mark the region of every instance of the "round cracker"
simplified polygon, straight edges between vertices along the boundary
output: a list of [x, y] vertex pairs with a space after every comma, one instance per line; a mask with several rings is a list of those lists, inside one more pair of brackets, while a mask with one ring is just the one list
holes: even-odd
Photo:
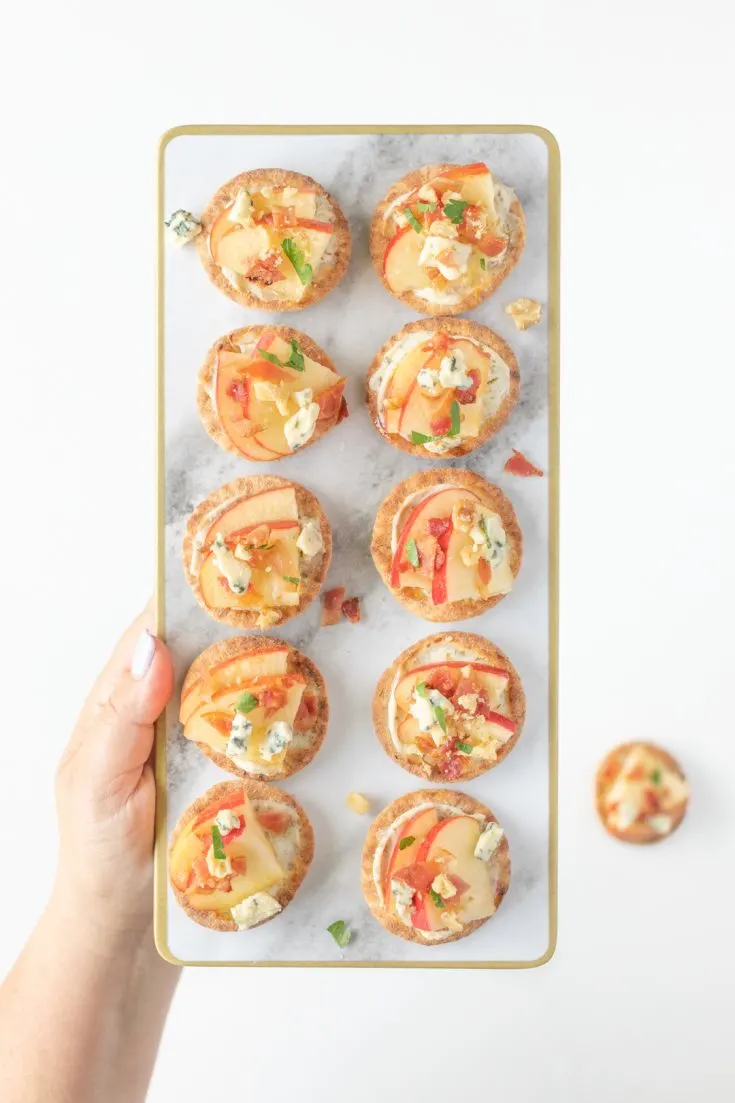
[[525, 720], [526, 704], [522, 683], [517, 671], [504, 652], [484, 637], [468, 632], [442, 632], [422, 639], [403, 651], [383, 674], [376, 687], [372, 706], [374, 730], [383, 748], [391, 759], [408, 772], [424, 780], [434, 783], [447, 783], [448, 779], [423, 759], [419, 762], [396, 750], [388, 725], [388, 706], [392, 685], [400, 667], [408, 665], [425, 648], [450, 642], [477, 655], [482, 659], [509, 672], [508, 697], [510, 708], [510, 718], [516, 722], [516, 731], [510, 739], [499, 747], [495, 761], [465, 755], [461, 756], [463, 770], [459, 777], [451, 779], [451, 784], [460, 784], [492, 769], [507, 757], [518, 741]]
[[443, 332], [453, 337], [471, 338], [494, 351], [505, 361], [509, 369], [509, 385], [508, 392], [495, 413], [482, 421], [479, 436], [467, 439], [441, 458], [451, 458], [463, 456], [473, 452], [498, 432], [508, 419], [519, 398], [520, 388], [520, 372], [518, 362], [510, 345], [491, 329], [467, 319], [447, 317], [421, 319], [409, 323], [385, 342], [376, 355], [368, 371], [365, 387], [365, 397], [373, 424], [381, 435], [395, 447], [402, 451], [424, 459], [438, 458], [427, 452], [423, 445], [414, 444], [397, 433], [388, 433], [381, 422], [378, 404], [378, 395], [370, 386], [371, 379], [393, 347], [408, 334], [425, 330], [433, 332]]
[[[263, 332], [274, 333], [287, 342], [296, 341], [306, 356], [331, 369], [339, 377], [333, 361], [309, 336], [298, 330], [282, 325], [256, 325], [238, 328], [222, 336], [212, 345], [198, 374], [196, 402], [198, 411], [205, 429], [211, 438], [224, 450], [236, 455], [250, 463], [275, 462], [288, 456], [275, 456], [262, 460], [244, 455], [232, 441], [226, 432], [215, 401], [212, 397], [212, 386], [214, 381], [217, 358], [220, 351], [230, 351], [239, 352], [239, 342], [249, 337], [258, 338]], [[336, 424], [317, 421], [313, 434], [307, 442], [299, 448], [300, 453], [321, 438]]]
[[[449, 805], [468, 815], [480, 814], [492, 822], [500, 822], [489, 808], [470, 796], [456, 791], [437, 789], [423, 789], [405, 795], [393, 801], [375, 819], [368, 832], [363, 849], [361, 869], [361, 879], [363, 894], [373, 915], [389, 932], [402, 938], [428, 947], [441, 946], [468, 936], [488, 921], [492, 916], [465, 924], [462, 932], [451, 932], [442, 940], [427, 941], [417, 932], [404, 924], [381, 904], [373, 878], [373, 860], [375, 851], [383, 836], [396, 819], [413, 808], [425, 803]], [[495, 912], [499, 907], [508, 890], [511, 872], [511, 866], [508, 840], [504, 834], [492, 860], [493, 864], [499, 864], [495, 898]]]
[[[261, 781], [247, 780], [243, 782], [221, 782], [209, 788], [185, 810], [171, 833], [168, 850], [169, 857], [176, 841], [184, 828], [203, 808], [217, 800], [225, 799], [239, 790], [244, 790], [256, 808], [259, 802], [277, 803], [288, 807], [295, 815], [299, 825], [299, 850], [284, 880], [267, 891], [276, 899], [284, 910], [294, 897], [306, 875], [314, 854], [314, 832], [306, 813], [299, 803], [287, 793]], [[177, 902], [190, 918], [202, 926], [219, 931], [238, 931], [238, 927], [232, 918], [216, 911], [207, 912], [191, 907], [186, 896], [171, 880], [169, 875], [169, 882]], [[270, 921], [266, 919], [251, 929]]]
[[[221, 186], [211, 199], [201, 218], [202, 231], [195, 239], [202, 264], [212, 283], [227, 297], [245, 307], [261, 311], [278, 313], [300, 310], [320, 300], [340, 282], [348, 267], [351, 250], [351, 237], [348, 222], [335, 198], [310, 176], [288, 170], [274, 168], [243, 171]], [[233, 287], [224, 276], [220, 268], [211, 257], [209, 249], [209, 237], [212, 226], [219, 215], [234, 199], [238, 191], [245, 189], [255, 191], [264, 184], [279, 188], [291, 186], [314, 191], [329, 203], [333, 213], [334, 235], [334, 247], [332, 259], [329, 264], [320, 266], [298, 302], [260, 299], [249, 291]]]
[[289, 747], [281, 767], [277, 772], [258, 774], [242, 770], [226, 755], [205, 744], [196, 742], [196, 746], [217, 765], [227, 772], [245, 780], [257, 779], [269, 782], [280, 781], [298, 772], [311, 762], [321, 747], [327, 732], [329, 716], [329, 705], [325, 681], [317, 666], [305, 655], [286, 641], [267, 636], [231, 637], [210, 645], [191, 664], [182, 683], [181, 698], [185, 695], [189, 685], [201, 678], [205, 678], [211, 668], [239, 656], [268, 650], [274, 645], [288, 648], [288, 673], [299, 673], [307, 679], [307, 690], [313, 693], [317, 701], [317, 712], [313, 727], [308, 733], [309, 741], [306, 746], [298, 748]]
[[497, 594], [481, 599], [463, 599], [437, 606], [432, 605], [428, 597], [411, 597], [392, 586], [390, 581], [392, 558], [391, 544], [393, 519], [405, 500], [414, 493], [444, 484], [457, 484], [473, 491], [483, 503], [500, 517], [507, 537], [507, 547], [512, 575], [516, 578], [520, 569], [523, 553], [523, 537], [511, 502], [499, 488], [482, 477], [468, 470], [459, 468], [441, 468], [417, 473], [397, 484], [381, 504], [377, 513], [372, 536], [371, 551], [374, 563], [382, 579], [395, 598], [409, 611], [426, 620], [445, 623], [467, 619], [481, 614], [501, 601], [507, 595]]
[[201, 519], [213, 509], [226, 503], [234, 505], [238, 499], [252, 496], [265, 490], [291, 486], [295, 489], [299, 515], [318, 520], [323, 546], [322, 554], [302, 560], [301, 599], [298, 606], [284, 607], [272, 611], [280, 614], [277, 624], [282, 624], [303, 612], [316, 598], [324, 582], [330, 564], [332, 549], [332, 537], [329, 523], [316, 496], [299, 484], [274, 475], [258, 475], [236, 479], [220, 487], [205, 499], [194, 509], [187, 522], [182, 549], [185, 576], [199, 605], [214, 619], [240, 629], [258, 629], [259, 610], [239, 609], [210, 609], [203, 600], [198, 576], [193, 574], [190, 567], [196, 530]]
[[627, 756], [635, 748], [640, 747], [649, 752], [658, 763], [679, 776], [683, 780], [687, 779], [677, 760], [667, 751], [655, 744], [639, 741], [621, 744], [612, 749], [599, 765], [596, 776], [596, 807], [598, 815], [606, 831], [611, 835], [621, 841], [641, 845], [659, 842], [668, 837], [675, 831], [684, 818], [688, 805], [688, 798], [681, 802], [670, 812], [664, 813], [672, 817], [672, 825], [669, 831], [662, 834], [655, 831], [646, 823], [635, 823], [624, 829], [620, 829], [608, 823], [605, 797], [614, 783]]
[[510, 212], [517, 219], [502, 263], [492, 268], [484, 281], [456, 304], [432, 304], [420, 298], [410, 291], [396, 292], [388, 284], [384, 275], [384, 260], [387, 247], [394, 234], [390, 227], [390, 219], [386, 220], [384, 216], [389, 207], [403, 194], [418, 188], [440, 176], [449, 176], [452, 170], [462, 166], [450, 163], [440, 163], [424, 166], [409, 173], [395, 183], [377, 207], [371, 223], [370, 236], [370, 252], [374, 267], [382, 284], [391, 295], [406, 304], [418, 313], [433, 315], [461, 314], [473, 309], [492, 295], [518, 263], [525, 244], [525, 218], [522, 206], [517, 198], [511, 203]]

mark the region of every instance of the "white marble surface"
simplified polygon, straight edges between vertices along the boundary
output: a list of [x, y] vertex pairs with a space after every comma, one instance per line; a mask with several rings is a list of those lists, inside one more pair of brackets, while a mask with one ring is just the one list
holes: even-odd
[[[169, 896], [167, 945], [173, 954], [184, 961], [323, 961], [341, 958], [325, 927], [336, 919], [347, 919], [355, 933], [346, 960], [395, 962], [532, 961], [545, 953], [548, 943], [548, 694], [547, 479], [520, 480], [501, 474], [512, 445], [547, 468], [547, 322], [519, 334], [501, 307], [521, 294], [547, 302], [547, 150], [540, 137], [520, 135], [327, 136], [179, 136], [168, 145], [165, 160], [166, 210], [182, 206], [199, 212], [220, 183], [247, 167], [282, 166], [311, 174], [336, 195], [348, 217], [353, 232], [353, 259], [342, 285], [319, 304], [283, 319], [247, 311], [220, 295], [207, 280], [194, 249], [168, 249], [165, 257], [166, 635], [175, 657], [178, 679], [201, 648], [232, 633], [202, 612], [186, 585], [179, 559], [184, 522], [193, 505], [218, 485], [240, 475], [269, 470], [302, 483], [318, 494], [336, 535], [329, 585], [343, 584], [362, 599], [363, 622], [319, 630], [317, 605], [284, 627], [281, 634], [314, 658], [327, 679], [332, 715], [328, 738], [313, 764], [283, 784], [303, 804], [316, 830], [316, 856], [304, 886], [282, 917], [258, 930], [229, 936], [210, 932], [190, 922]], [[443, 465], [401, 454], [381, 439], [371, 426], [361, 397], [364, 373], [378, 345], [415, 316], [385, 292], [371, 267], [366, 232], [374, 205], [393, 181], [417, 165], [439, 160], [485, 161], [519, 193], [527, 218], [527, 246], [519, 266], [490, 301], [471, 314], [509, 340], [521, 363], [521, 400], [506, 428], [464, 464], [498, 482], [514, 502], [525, 536], [525, 562], [514, 592], [495, 609], [458, 627], [481, 632], [505, 649], [520, 671], [528, 698], [528, 715], [521, 741], [505, 763], [463, 788], [491, 806], [507, 830], [514, 865], [510, 891], [498, 915], [472, 937], [444, 947], [421, 947], [392, 937], [370, 916], [359, 889], [359, 859], [369, 817], [357, 817], [344, 806], [347, 792], [356, 788], [371, 797], [375, 812], [418, 782], [386, 757], [372, 731], [370, 703], [378, 675], [399, 651], [435, 629], [398, 606], [379, 579], [368, 553], [372, 523], [378, 503], [396, 482], [426, 465]], [[252, 465], [220, 450], [201, 428], [194, 402], [196, 372], [211, 341], [231, 328], [265, 320], [284, 320], [305, 331], [327, 350], [348, 380], [349, 419], [309, 451], [273, 465]], [[193, 798], [226, 776], [184, 739], [175, 723], [176, 697], [169, 716], [168, 763], [169, 827]]]

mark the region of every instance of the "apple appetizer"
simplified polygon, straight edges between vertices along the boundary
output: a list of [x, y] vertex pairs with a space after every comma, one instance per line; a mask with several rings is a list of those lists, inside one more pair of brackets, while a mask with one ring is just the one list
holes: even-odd
[[428, 944], [447, 943], [469, 935], [495, 914], [507, 891], [510, 878], [510, 860], [507, 840], [493, 813], [478, 801], [458, 792], [431, 789], [414, 792], [395, 800], [376, 818], [368, 834], [362, 855], [362, 889], [373, 916], [390, 932], [410, 941]]
[[397, 448], [415, 455], [465, 455], [473, 451], [497, 432], [506, 421], [518, 399], [520, 383], [518, 363], [509, 345], [490, 329], [467, 320], [446, 318], [410, 322], [382, 346], [372, 364], [367, 377], [366, 398], [373, 422], [380, 433]]
[[388, 756], [411, 773], [434, 782], [469, 780], [490, 769], [507, 756], [518, 741], [525, 717], [525, 697], [520, 679], [511, 662], [500, 649], [479, 635], [459, 632], [433, 635], [406, 649], [385, 672], [378, 683], [373, 702], [373, 717], [376, 733]]
[[485, 163], [461, 165], [443, 163], [430, 165], [409, 173], [395, 184], [377, 208], [371, 227], [370, 246], [373, 263], [386, 289], [416, 311], [427, 314], [458, 314], [473, 308], [490, 296], [518, 262], [526, 239], [523, 209], [511, 188], [497, 180]]
[[332, 539], [329, 524], [315, 496], [301, 486], [275, 476], [251, 476], [225, 484], [198, 505], [188, 520], [183, 545], [184, 574], [199, 604], [215, 619], [239, 628], [268, 628], [299, 615], [316, 597], [325, 579], [331, 556]]
[[522, 561], [522, 534], [511, 503], [499, 489], [480, 476], [461, 468], [420, 472], [398, 484], [379, 507], [373, 531], [371, 551], [378, 572], [397, 600], [413, 613], [431, 621], [450, 622], [476, 616], [498, 603], [512, 588]]
[[222, 448], [252, 461], [275, 461], [315, 442], [348, 414], [343, 393], [346, 379], [339, 376], [327, 354], [305, 334], [285, 326], [250, 326], [233, 331], [218, 340], [210, 350], [199, 374], [197, 404], [202, 421], [208, 433]]
[[310, 762], [322, 744], [328, 725], [328, 702], [324, 680], [316, 666], [304, 655], [283, 641], [265, 636], [252, 638], [238, 637], [217, 642], [200, 654], [186, 673], [181, 692], [180, 720], [185, 738], [191, 740], [220, 767], [241, 777], [280, 780], [294, 774]]
[[227, 296], [245, 307], [275, 311], [297, 310], [318, 301], [341, 280], [348, 266], [351, 244], [348, 222], [334, 198], [311, 177], [281, 169], [256, 169], [239, 174], [225, 184], [216, 193], [201, 218], [202, 230], [196, 240], [201, 260], [212, 282]]
[[169, 873], [171, 886], [177, 901], [191, 919], [203, 926], [220, 931], [236, 931], [254, 928], [275, 917], [288, 905], [301, 885], [313, 856], [314, 840], [312, 827], [301, 806], [289, 795], [260, 781], [226, 782], [213, 786], [189, 806], [172, 833], [169, 848]]
[[671, 834], [683, 820], [688, 804], [689, 788], [679, 763], [666, 751], [650, 743], [628, 743], [619, 746], [610, 752], [599, 767], [596, 782], [596, 800], [598, 813], [607, 831], [622, 841], [641, 844], [657, 842]]

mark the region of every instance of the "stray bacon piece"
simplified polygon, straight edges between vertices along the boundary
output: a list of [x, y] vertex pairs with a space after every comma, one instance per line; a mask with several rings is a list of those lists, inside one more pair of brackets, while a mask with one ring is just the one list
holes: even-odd
[[359, 623], [361, 618], [360, 601], [359, 597], [351, 597], [342, 603], [341, 611], [345, 618], [352, 623]]
[[346, 400], [343, 395], [341, 402], [338, 415], [337, 420], [335, 424], [338, 424], [349, 416], [349, 411]]
[[322, 605], [321, 626], [332, 626], [338, 624], [341, 618], [342, 605], [345, 598], [345, 588], [340, 586], [329, 590], [323, 594]]
[[506, 462], [503, 470], [507, 473], [522, 477], [536, 476], [543, 477], [544, 472], [533, 464], [519, 451], [512, 449], [512, 455]]

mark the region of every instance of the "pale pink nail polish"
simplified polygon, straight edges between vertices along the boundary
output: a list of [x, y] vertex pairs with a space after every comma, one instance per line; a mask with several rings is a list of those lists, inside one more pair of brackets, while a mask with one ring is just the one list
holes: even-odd
[[148, 631], [144, 630], [137, 642], [131, 661], [130, 672], [133, 679], [138, 680], [142, 680], [149, 670], [155, 654], [155, 637]]

